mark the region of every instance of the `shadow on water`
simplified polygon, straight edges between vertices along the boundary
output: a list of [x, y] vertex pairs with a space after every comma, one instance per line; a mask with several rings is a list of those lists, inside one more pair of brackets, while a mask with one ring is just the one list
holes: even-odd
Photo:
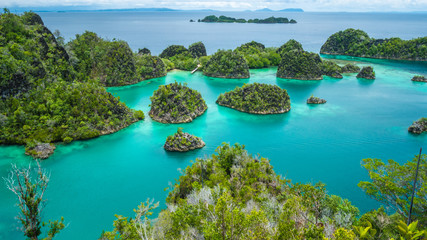
[[289, 121], [291, 113], [289, 112], [278, 114], [265, 114], [267, 115], [253, 114], [242, 112], [237, 110], [222, 106], [218, 106], [218, 113], [223, 116], [224, 116], [231, 121], [236, 122], [244, 124], [250, 124], [250, 125], [254, 124], [256, 125], [261, 124], [270, 126], [275, 125], [284, 125]]
[[245, 83], [249, 83], [250, 78], [244, 79], [230, 79], [220, 78], [208, 77], [204, 77], [205, 82], [208, 86], [218, 88], [222, 88], [233, 89], [237, 86], [241, 86]]
[[376, 81], [374, 80], [361, 78], [357, 78], [359, 85], [363, 87], [367, 87], [365, 88], [372, 86], [372, 84]]
[[[288, 94], [292, 93], [293, 96], [301, 96], [305, 97], [308, 94], [312, 94], [314, 90], [320, 86], [322, 80], [298, 80], [288, 79], [276, 78], [276, 82], [278, 86], [288, 91]], [[292, 102], [292, 97], [291, 100]]]

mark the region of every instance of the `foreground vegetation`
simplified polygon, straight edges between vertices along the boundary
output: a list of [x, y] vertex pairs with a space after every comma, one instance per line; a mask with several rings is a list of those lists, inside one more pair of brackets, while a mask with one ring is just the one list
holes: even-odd
[[154, 91], [153, 96], [150, 97], [151, 103], [151, 108], [149, 114], [153, 120], [163, 123], [178, 123], [191, 122], [195, 118], [206, 112], [207, 106], [200, 93], [180, 83], [175, 82], [167, 85], [161, 85], [158, 90]]
[[220, 95], [216, 101], [219, 105], [228, 107], [244, 112], [256, 114], [275, 114], [287, 112], [291, 109], [289, 96], [286, 90], [274, 85], [254, 83], [252, 84], [245, 84], [241, 87], [237, 87], [233, 90]]
[[63, 142], [68, 143], [74, 140], [91, 138], [114, 132], [144, 118], [143, 112], [131, 110], [123, 103], [106, 91], [97, 81], [93, 80], [82, 71], [73, 69], [73, 58], [70, 58], [61, 43], [43, 24], [42, 20], [37, 14], [30, 12], [25, 13], [21, 16], [13, 14], [6, 10], [0, 17], [1, 62], [0, 75], [0, 144], [25, 144], [27, 153], [37, 156], [49, 156], [33, 149], [44, 149], [50, 153], [53, 151], [49, 144], [42, 147], [35, 148], [44, 143]]
[[345, 55], [360, 57], [387, 59], [408, 60], [423, 61], [427, 61], [427, 37], [423, 37], [410, 40], [403, 40], [399, 38], [379, 39], [370, 38], [368, 34], [361, 30], [351, 28], [332, 34], [321, 48], [320, 53], [322, 54]]
[[157, 219], [150, 219], [151, 211], [159, 205], [148, 200], [135, 209], [135, 219], [117, 215], [114, 224], [114, 231], [102, 233], [101, 239], [194, 239], [335, 239], [339, 240], [354, 239], [410, 239], [419, 240], [427, 237], [426, 226], [426, 203], [427, 173], [421, 169], [427, 169], [426, 154], [421, 157], [419, 183], [414, 201], [413, 222], [408, 226], [405, 222], [408, 215], [413, 178], [411, 173], [415, 172], [417, 157], [402, 166], [391, 160], [387, 164], [377, 159], [365, 159], [362, 164], [369, 172], [372, 181], [359, 182], [359, 186], [370, 196], [396, 211], [393, 215], [388, 215], [384, 208], [370, 211], [360, 216], [359, 210], [347, 200], [335, 195], [328, 195], [324, 183], [308, 184], [294, 183], [276, 174], [268, 159], [251, 155], [239, 143], [232, 146], [223, 143], [210, 158], [196, 159], [179, 178], [171, 190], [167, 199], [167, 208], [161, 211]]

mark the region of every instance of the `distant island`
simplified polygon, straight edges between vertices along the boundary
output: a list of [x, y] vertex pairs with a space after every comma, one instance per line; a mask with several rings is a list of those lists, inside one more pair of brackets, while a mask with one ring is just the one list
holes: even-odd
[[211, 15], [207, 16], [201, 20], [199, 18], [198, 22], [204, 22], [211, 23], [215, 22], [222, 23], [260, 23], [265, 24], [280, 23], [284, 24], [285, 23], [291, 23], [293, 24], [298, 23], [293, 19], [289, 20], [288, 18], [281, 17], [277, 17], [277, 18], [273, 16], [265, 19], [257, 19], [259, 18], [251, 19], [247, 20], [242, 18], [237, 19], [235, 18], [229, 17], [222, 15], [218, 17], [214, 15]]
[[422, 37], [410, 40], [403, 40], [399, 38], [379, 39], [370, 38], [368, 34], [361, 30], [349, 28], [343, 31], [340, 31], [330, 36], [322, 47], [321, 46], [320, 54], [337, 55], [345, 55], [359, 57], [374, 58], [383, 59], [404, 60], [423, 61], [427, 61], [427, 37]]

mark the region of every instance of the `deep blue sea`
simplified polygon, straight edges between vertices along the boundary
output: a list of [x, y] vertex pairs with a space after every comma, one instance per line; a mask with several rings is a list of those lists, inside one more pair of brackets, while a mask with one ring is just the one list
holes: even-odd
[[[45, 220], [64, 217], [67, 226], [56, 239], [97, 239], [103, 230], [111, 230], [115, 214], [133, 216], [133, 209], [149, 197], [161, 202], [162, 209], [167, 193], [163, 190], [180, 175], [179, 169], [185, 169], [195, 158], [209, 156], [223, 142], [244, 144], [249, 152], [269, 158], [276, 172], [296, 182], [325, 182], [329, 193], [347, 198], [364, 213], [379, 206], [375, 201], [368, 198], [356, 185], [359, 181], [368, 179], [367, 173], [360, 165], [362, 158], [393, 159], [401, 163], [414, 157], [422, 146], [427, 150], [427, 134], [415, 135], [407, 133], [407, 127], [421, 117], [427, 117], [427, 84], [409, 81], [414, 74], [427, 75], [427, 63], [340, 57], [334, 60], [341, 64], [352, 62], [360, 66], [373, 65], [377, 80], [358, 80], [354, 74], [345, 74], [343, 79], [326, 78], [320, 81], [287, 80], [276, 78], [276, 68], [251, 70], [251, 78], [244, 80], [218, 79], [203, 76], [200, 72], [193, 74], [183, 71], [172, 71], [166, 77], [145, 81], [132, 86], [109, 88], [108, 90], [132, 108], [144, 110], [146, 119], [116, 133], [90, 140], [74, 142], [68, 145], [58, 145], [56, 152], [52, 157], [42, 162], [42, 166], [51, 172], [51, 179], [46, 195], [48, 202], [43, 215]], [[427, 36], [427, 14], [379, 13], [303, 13], [205, 12], [91, 12], [65, 13], [40, 13], [45, 23], [52, 31], [59, 29], [67, 41], [85, 30], [93, 31], [105, 38], [126, 40], [134, 51], [147, 46], [155, 55], [171, 44], [181, 44], [186, 46], [197, 41], [203, 41], [209, 53], [213, 53], [218, 49], [230, 49], [253, 40], [272, 46], [278, 47], [292, 38], [301, 42], [306, 50], [317, 52], [330, 34], [350, 27], [362, 29], [375, 38], [400, 37], [404, 39]], [[201, 93], [208, 106], [208, 111], [191, 123], [183, 124], [163, 124], [152, 121], [148, 115], [150, 102], [149, 98], [159, 85], [167, 84], [175, 81], [184, 82]], [[254, 82], [274, 84], [287, 90], [291, 98], [291, 111], [285, 114], [260, 116], [247, 114], [217, 105], [215, 101], [219, 94], [244, 84]], [[0, 239], [25, 239], [17, 229], [19, 224], [14, 218], [18, 211], [14, 204], [16, 200], [13, 194], [0, 183]], [[169, 153], [164, 151], [163, 146], [167, 136], [176, 132], [177, 127], [183, 127], [185, 131], [203, 138], [207, 145], [202, 149], [185, 153]], [[282, 24], [260, 25], [255, 24], [189, 23], [190, 19], [196, 20], [210, 14], [247, 18], [286, 17], [298, 20], [297, 24]], [[12, 163], [26, 165], [33, 160], [24, 155], [24, 146], [0, 146], [0, 177], [6, 177]], [[313, 94], [327, 100], [326, 105], [308, 106], [304, 101]]]

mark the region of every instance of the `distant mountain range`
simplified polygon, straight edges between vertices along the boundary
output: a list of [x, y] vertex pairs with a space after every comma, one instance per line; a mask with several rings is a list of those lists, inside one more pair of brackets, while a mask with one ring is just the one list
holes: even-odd
[[300, 8], [290, 8], [279, 10], [276, 11], [268, 8], [262, 8], [264, 9], [254, 10], [257, 12], [304, 12], [304, 10]]
[[[110, 11], [119, 12], [160, 12], [183, 11], [211, 11], [222, 12], [218, 10], [207, 9], [187, 10], [183, 10], [167, 8], [137, 8], [115, 9], [100, 9], [95, 6], [90, 7], [84, 6], [73, 6], [69, 7], [57, 6], [51, 7], [11, 7], [8, 9], [12, 12], [23, 12], [27, 11], [42, 12], [78, 12], [97, 11], [106, 12]], [[255, 12], [305, 12], [300, 8], [289, 8], [276, 11], [268, 8], [263, 9], [255, 10]], [[246, 10], [249, 11], [251, 10]]]

